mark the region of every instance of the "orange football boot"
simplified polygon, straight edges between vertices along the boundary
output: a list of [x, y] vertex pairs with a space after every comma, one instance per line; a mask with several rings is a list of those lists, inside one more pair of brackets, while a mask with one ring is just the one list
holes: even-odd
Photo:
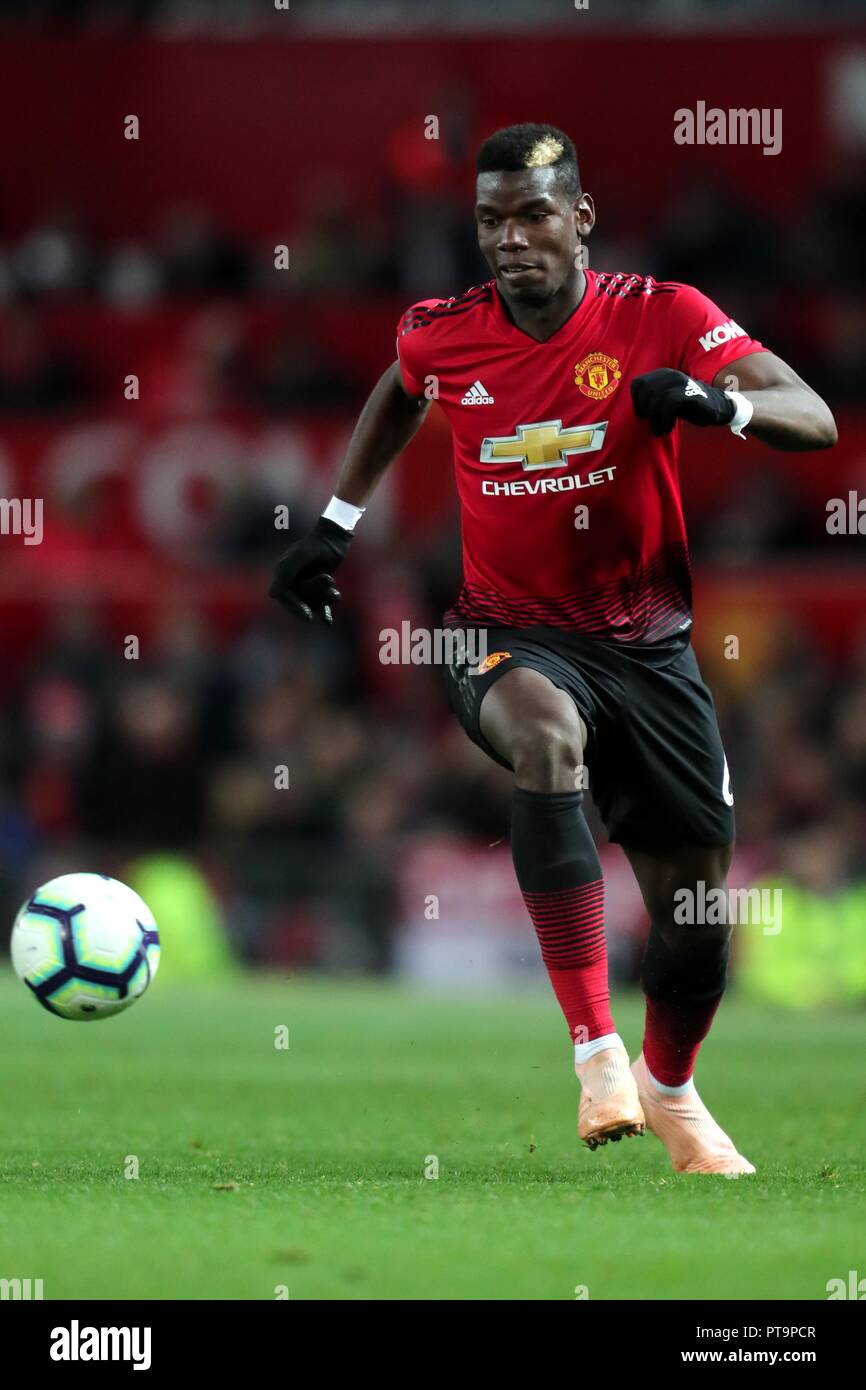
[[642, 1053], [631, 1066], [648, 1128], [667, 1147], [674, 1170], [684, 1173], [719, 1174], [732, 1178], [756, 1172], [754, 1166], [737, 1151], [732, 1141], [715, 1121], [694, 1088], [684, 1095], [670, 1096], [658, 1090], [650, 1078]]
[[645, 1134], [646, 1124], [634, 1078], [629, 1069], [628, 1054], [622, 1046], [618, 1045], [598, 1052], [585, 1063], [575, 1063], [575, 1068], [581, 1087], [578, 1121], [578, 1135], [591, 1151], [611, 1140], [617, 1142], [624, 1136], [631, 1137]]

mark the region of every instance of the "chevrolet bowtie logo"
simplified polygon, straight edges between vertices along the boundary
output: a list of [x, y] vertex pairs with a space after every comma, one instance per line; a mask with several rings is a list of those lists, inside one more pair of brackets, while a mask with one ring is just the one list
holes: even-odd
[[518, 426], [517, 433], [511, 436], [485, 438], [482, 443], [480, 458], [482, 462], [520, 462], [525, 470], [566, 466], [570, 454], [599, 451], [603, 444], [608, 422], [582, 427], [563, 428], [561, 419], [533, 424]]

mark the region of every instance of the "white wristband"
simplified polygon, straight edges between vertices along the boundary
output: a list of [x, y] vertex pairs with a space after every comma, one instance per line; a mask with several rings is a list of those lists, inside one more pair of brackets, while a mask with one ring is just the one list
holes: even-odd
[[344, 501], [334, 495], [321, 515], [334, 522], [345, 530], [353, 532], [358, 521], [366, 509]]
[[735, 413], [729, 424], [730, 431], [742, 439], [746, 439], [743, 431], [750, 421], [753, 414], [753, 403], [740, 393], [736, 391], [724, 391], [735, 404]]

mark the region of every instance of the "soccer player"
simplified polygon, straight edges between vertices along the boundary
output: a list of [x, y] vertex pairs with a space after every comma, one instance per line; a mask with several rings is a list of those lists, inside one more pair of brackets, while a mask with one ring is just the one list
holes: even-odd
[[[360, 415], [330, 503], [309, 535], [290, 546], [277, 566], [270, 595], [301, 620], [331, 622], [339, 593], [332, 579], [378, 479], [417, 431], [435, 397], [451, 423], [462, 517], [464, 582], [445, 624], [485, 631], [488, 656], [480, 662], [459, 661], [445, 672], [451, 706], [471, 739], [514, 775], [511, 839], [515, 870], [557, 998], [569, 1026], [580, 1089], [578, 1134], [590, 1149], [649, 1129], [664, 1143], [676, 1171], [734, 1176], [756, 1171], [710, 1114], [693, 1085], [695, 1060], [725, 990], [731, 927], [725, 922], [679, 923], [674, 894], [691, 889], [696, 903], [725, 885], [734, 842], [733, 794], [713, 705], [690, 644], [691, 580], [676, 466], [682, 426], [732, 430], [747, 449], [750, 435], [777, 449], [830, 448], [838, 436], [829, 407], [793, 371], [694, 287], [584, 267], [582, 246], [596, 220], [591, 196], [582, 193], [574, 144], [551, 125], [523, 124], [496, 131], [477, 156], [476, 233], [493, 278], [455, 297], [416, 302], [399, 321], [396, 361], [384, 372]], [[636, 876], [651, 923], [641, 974], [647, 1009], [642, 1053], [631, 1066], [610, 1011], [600, 861], [581, 806], [588, 785], [612, 841], [621, 844]]]

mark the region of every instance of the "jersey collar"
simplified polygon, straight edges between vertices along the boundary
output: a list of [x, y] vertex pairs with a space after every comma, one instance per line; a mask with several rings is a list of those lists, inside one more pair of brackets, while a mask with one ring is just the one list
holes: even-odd
[[495, 317], [500, 327], [509, 337], [518, 339], [522, 344], [535, 346], [541, 348], [559, 342], [575, 325], [584, 314], [595, 287], [595, 273], [588, 268], [584, 270], [585, 280], [585, 289], [581, 300], [563, 324], [546, 340], [537, 340], [516, 325], [510, 316], [495, 279], [491, 281], [493, 292], [493, 307]]

